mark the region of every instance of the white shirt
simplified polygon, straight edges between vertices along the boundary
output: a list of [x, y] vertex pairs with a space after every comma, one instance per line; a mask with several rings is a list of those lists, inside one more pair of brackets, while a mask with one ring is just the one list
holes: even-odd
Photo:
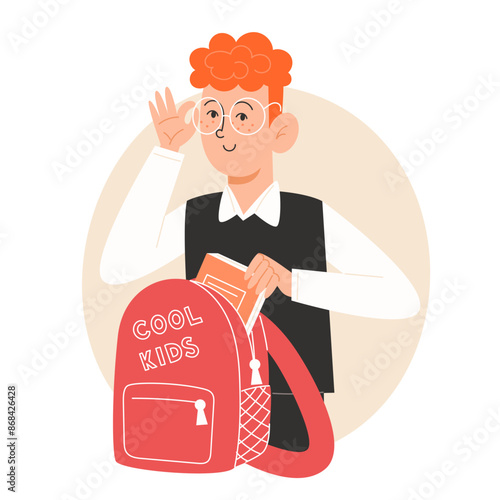
[[[413, 286], [402, 272], [387, 255], [349, 222], [323, 202], [323, 210], [326, 260], [341, 272], [327, 272], [292, 269], [292, 301], [347, 314], [376, 318], [395, 319], [407, 318], [416, 314], [420, 308], [419, 298]], [[119, 213], [108, 238], [101, 261], [101, 277], [105, 282], [116, 283], [116, 270], [124, 269], [137, 278], [152, 272], [185, 253], [184, 242], [186, 203], [164, 216], [182, 163], [184, 155], [155, 146], [130, 191]], [[221, 223], [238, 216], [243, 220], [255, 214], [268, 224], [276, 227], [279, 223], [281, 209], [279, 185], [275, 181], [257, 199], [247, 211], [243, 213], [230, 187], [226, 186], [222, 194], [218, 216]]]

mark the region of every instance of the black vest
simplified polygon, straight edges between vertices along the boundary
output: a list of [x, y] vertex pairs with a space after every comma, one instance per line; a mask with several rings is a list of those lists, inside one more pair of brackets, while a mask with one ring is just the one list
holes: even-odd
[[[278, 227], [273, 227], [254, 215], [244, 221], [236, 216], [225, 222], [219, 222], [218, 215], [222, 193], [215, 193], [188, 200], [186, 207], [185, 246], [186, 278], [191, 280], [196, 276], [206, 253], [219, 253], [247, 266], [257, 253], [263, 253], [289, 269], [307, 269], [317, 271], [326, 271], [326, 266], [322, 201], [309, 197], [291, 193], [281, 193], [281, 212]], [[334, 392], [329, 311], [294, 302], [277, 288], [263, 305], [262, 313], [275, 323], [292, 343], [312, 375], [321, 392]], [[291, 393], [290, 389], [274, 360], [270, 359], [270, 384], [273, 393]]]

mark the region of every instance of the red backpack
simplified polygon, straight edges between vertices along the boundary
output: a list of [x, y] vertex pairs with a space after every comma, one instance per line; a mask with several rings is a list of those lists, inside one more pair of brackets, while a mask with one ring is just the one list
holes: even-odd
[[[142, 290], [131, 302], [124, 313], [119, 330], [114, 383], [114, 448], [117, 462], [127, 466], [160, 471], [193, 473], [226, 471], [244, 463], [275, 474], [292, 477], [306, 477], [322, 471], [331, 461], [334, 444], [332, 428], [324, 403], [311, 376], [297, 353], [286, 337], [271, 321], [261, 314], [249, 335], [238, 313], [224, 297], [206, 285], [186, 280], [173, 279], [158, 282]], [[270, 425], [271, 395], [268, 380], [268, 351], [277, 363], [292, 389], [308, 429], [310, 445], [305, 452], [293, 452], [268, 446]]]

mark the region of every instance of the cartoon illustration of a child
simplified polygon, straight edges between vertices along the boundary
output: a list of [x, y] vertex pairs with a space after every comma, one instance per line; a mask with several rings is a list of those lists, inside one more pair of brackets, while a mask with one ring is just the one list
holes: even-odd
[[[102, 257], [101, 277], [108, 282], [112, 269], [124, 264], [139, 278], [184, 255], [187, 280], [195, 277], [206, 254], [219, 253], [248, 266], [248, 287], [259, 293], [264, 290], [267, 298], [263, 311], [286, 335], [302, 358], [322, 394], [334, 391], [329, 311], [376, 318], [401, 319], [418, 313], [420, 302], [415, 289], [402, 272], [380, 249], [343, 217], [321, 201], [307, 196], [281, 191], [273, 173], [273, 154], [289, 151], [297, 140], [299, 125], [296, 116], [284, 112], [283, 90], [290, 82], [291, 57], [287, 52], [275, 49], [263, 34], [249, 32], [236, 40], [228, 34], [216, 34], [207, 48], [199, 48], [191, 54], [190, 62], [194, 70], [190, 79], [193, 86], [202, 90], [202, 98], [198, 103], [188, 102], [177, 108], [168, 87], [163, 98], [156, 92], [156, 105], [149, 104], [160, 146], [154, 148], [133, 185], [112, 229]], [[224, 191], [193, 198], [164, 216], [185, 155], [178, 151], [196, 133], [200, 133], [207, 159], [215, 169], [228, 177]], [[308, 448], [308, 435], [296, 401], [276, 364], [270, 358], [271, 414], [270, 445], [299, 451]], [[331, 264], [341, 272], [327, 272], [327, 263]], [[321, 161], [311, 150], [311, 162]], [[308, 176], [307, 164], [301, 175]], [[324, 242], [335, 241], [335, 246]]]

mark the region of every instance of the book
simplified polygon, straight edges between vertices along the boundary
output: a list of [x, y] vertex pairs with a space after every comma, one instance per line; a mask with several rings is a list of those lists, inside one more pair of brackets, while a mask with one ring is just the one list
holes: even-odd
[[204, 284], [216, 291], [226, 298], [233, 306], [239, 314], [245, 326], [247, 333], [251, 331], [265, 300], [264, 291], [257, 295], [254, 290], [248, 290], [247, 286], [248, 282], [244, 278], [247, 267], [238, 262], [217, 253], [209, 253], [205, 257], [198, 273], [194, 281]]

